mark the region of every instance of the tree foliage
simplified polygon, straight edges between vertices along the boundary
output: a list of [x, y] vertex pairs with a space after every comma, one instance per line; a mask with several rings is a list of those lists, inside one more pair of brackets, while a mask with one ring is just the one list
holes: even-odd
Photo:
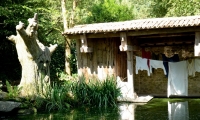
[[150, 15], [149, 17], [167, 17], [180, 16], [184, 16], [199, 15], [200, 13], [199, 6], [200, 8], [200, 1], [196, 0], [152, 0]]
[[104, 0], [100, 2], [95, 4], [90, 9], [91, 11], [89, 15], [86, 19], [86, 23], [93, 23], [108, 22], [121, 21], [130, 20], [134, 19], [134, 14], [132, 12], [132, 8], [134, 7], [127, 7], [126, 5], [119, 1], [118, 2], [115, 0]]

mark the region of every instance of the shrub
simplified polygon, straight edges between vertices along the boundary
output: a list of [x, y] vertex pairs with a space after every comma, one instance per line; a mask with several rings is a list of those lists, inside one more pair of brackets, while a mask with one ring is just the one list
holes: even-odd
[[6, 85], [8, 93], [7, 98], [10, 99], [14, 99], [18, 97], [20, 93], [21, 89], [21, 86], [19, 89], [17, 86], [13, 86], [7, 81], [6, 80]]

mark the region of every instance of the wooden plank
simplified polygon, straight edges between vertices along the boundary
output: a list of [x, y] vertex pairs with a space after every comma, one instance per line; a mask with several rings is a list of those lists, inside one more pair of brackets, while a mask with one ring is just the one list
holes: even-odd
[[88, 61], [87, 66], [87, 72], [89, 79], [92, 75], [92, 56], [93, 58], [92, 53], [87, 53], [87, 63]]
[[92, 73], [95, 77], [98, 73], [97, 71], [98, 63], [98, 59], [97, 61], [98, 55], [97, 57], [98, 53], [97, 55], [98, 51], [98, 45], [100, 44], [97, 44], [99, 40], [96, 40], [96, 42], [92, 42], [93, 44], [93, 54], [92, 52], [93, 56], [93, 61], [92, 59], [93, 65], [93, 69]]
[[82, 57], [83, 69], [82, 70], [84, 71], [82, 71], [86, 78], [87, 79], [88, 79], [87, 68], [87, 64], [88, 66], [87, 61], [87, 54], [83, 53], [81, 53]]
[[108, 44], [112, 47], [109, 47], [109, 54], [110, 52], [109, 59], [109, 63], [108, 64], [109, 68], [109, 72], [110, 74], [108, 75], [114, 75], [114, 48], [115, 40], [114, 42], [113, 38], [109, 38], [110, 40], [110, 44]]
[[104, 39], [102, 37], [102, 39], [97, 41], [99, 42], [95, 44], [98, 44], [97, 49], [98, 47], [97, 52], [97, 66], [98, 64], [97, 69], [98, 79], [102, 80], [103, 78], [103, 70], [102, 72], [103, 64], [103, 46], [102, 46]]
[[82, 62], [82, 56], [81, 56], [79, 48], [80, 48], [80, 40], [78, 39], [77, 38], [76, 43], [77, 57], [77, 63], [78, 61], [77, 65], [78, 75], [81, 76], [82, 74], [82, 67], [83, 69]]
[[112, 60], [112, 55], [113, 51], [112, 50], [113, 48], [112, 43], [112, 39], [111, 38], [107, 38], [107, 46], [106, 44], [107, 48], [106, 46], [107, 55], [107, 59], [106, 63], [107, 69], [107, 73], [109, 76], [113, 75], [112, 66], [113, 61]]
[[[93, 52], [88, 52], [90, 53], [84, 53], [87, 54], [87, 68], [86, 66], [87, 70], [87, 72], [89, 79], [92, 75], [92, 72], [93, 68], [92, 70], [93, 66], [93, 60], [92, 62], [93, 56]], [[87, 44], [90, 46], [92, 46], [92, 42], [93, 43], [89, 38], [87, 41]]]
[[107, 61], [107, 53], [106, 49], [107, 45], [107, 39], [105, 39], [103, 40], [102, 49], [102, 56], [103, 60], [102, 71], [102, 75], [103, 79], [106, 79], [107, 75], [107, 63], [106, 65]]

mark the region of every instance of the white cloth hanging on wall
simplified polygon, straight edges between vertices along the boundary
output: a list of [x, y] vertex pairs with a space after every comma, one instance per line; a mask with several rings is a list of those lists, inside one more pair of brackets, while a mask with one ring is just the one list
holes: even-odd
[[149, 75], [150, 77], [150, 72], [149, 68], [147, 64], [147, 59], [145, 58], [143, 58], [136, 56], [136, 74], [138, 74], [138, 70], [147, 70], [148, 77]]
[[188, 120], [189, 116], [188, 118], [189, 114], [188, 105], [188, 101], [184, 101], [186, 102], [178, 102], [172, 103], [168, 102], [168, 116], [169, 120]]
[[163, 69], [165, 76], [167, 74], [163, 64], [163, 61], [155, 60], [150, 60], [150, 73], [152, 73], [152, 68], [156, 68], [155, 69], [159, 68]]
[[187, 65], [186, 61], [183, 61], [179, 62], [169, 62], [169, 67], [168, 84], [168, 98], [171, 95], [176, 95], [187, 96], [188, 94], [188, 76]]

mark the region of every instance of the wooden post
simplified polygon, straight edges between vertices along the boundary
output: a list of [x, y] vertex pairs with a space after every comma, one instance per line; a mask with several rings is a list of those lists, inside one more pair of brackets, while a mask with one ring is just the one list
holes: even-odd
[[119, 47], [120, 51], [136, 51], [140, 49], [135, 45], [133, 46], [128, 44], [131, 44], [129, 43], [130, 41], [129, 42], [126, 34], [127, 33], [122, 32], [121, 34], [120, 32], [121, 44]]
[[195, 39], [194, 52], [194, 56], [200, 56], [200, 32], [195, 32]]
[[131, 92], [133, 96], [132, 95], [133, 99], [135, 97], [134, 94], [134, 84], [133, 79], [134, 81], [133, 77], [134, 79], [133, 74], [133, 51], [126, 51], [127, 55], [127, 72], [128, 86], [129, 90], [131, 91], [133, 92]]
[[128, 45], [129, 39], [127, 39], [127, 37], [126, 33], [122, 32], [121, 34], [120, 32], [121, 44], [119, 47], [120, 51], [126, 51], [127, 55], [127, 81], [128, 81], [126, 85], [128, 88], [128, 92], [127, 90], [128, 94], [127, 97], [133, 99], [135, 99], [134, 92], [134, 84], [133, 79], [134, 81], [133, 77], [134, 79], [133, 72], [133, 52], [134, 48], [133, 50], [134, 47], [130, 45]]
[[92, 48], [90, 47], [88, 47], [86, 35], [84, 34], [85, 35], [80, 35], [81, 43], [80, 52], [85, 53], [87, 53], [92, 52]]

